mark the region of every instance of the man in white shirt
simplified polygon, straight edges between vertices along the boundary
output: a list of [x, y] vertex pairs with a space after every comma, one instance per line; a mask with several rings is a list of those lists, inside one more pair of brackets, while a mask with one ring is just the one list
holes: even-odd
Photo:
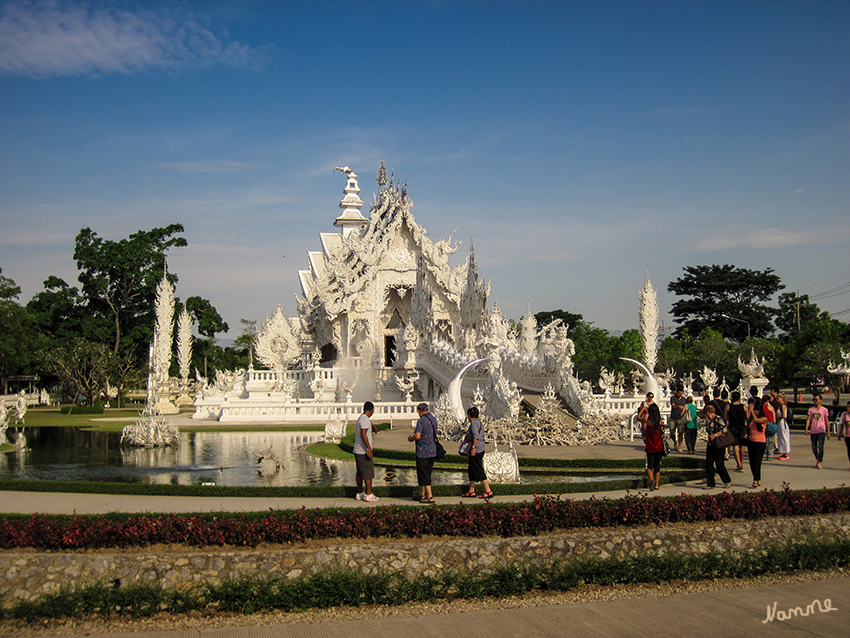
[[[365, 401], [363, 411], [356, 423], [355, 440], [353, 450], [356, 463], [356, 476], [357, 494], [354, 499], [369, 502], [379, 501], [378, 497], [372, 493], [372, 484], [374, 477], [374, 468], [372, 442], [372, 436], [376, 429], [371, 423], [370, 418], [374, 412], [373, 402]], [[363, 488], [365, 482], [365, 493]]]

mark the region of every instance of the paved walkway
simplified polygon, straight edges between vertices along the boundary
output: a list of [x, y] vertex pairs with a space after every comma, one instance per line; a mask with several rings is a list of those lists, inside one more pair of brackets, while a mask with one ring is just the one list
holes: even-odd
[[600, 638], [617, 637], [678, 638], [694, 636], [709, 636], [713, 638], [812, 637], [834, 638], [847, 635], [850, 618], [850, 577], [819, 581], [694, 593], [663, 597], [637, 598], [585, 603], [474, 612], [391, 617], [348, 621], [236, 627], [197, 630], [88, 634], [87, 638], [237, 638], [397, 638], [404, 635], [422, 638], [511, 638], [531, 635], [537, 638]]

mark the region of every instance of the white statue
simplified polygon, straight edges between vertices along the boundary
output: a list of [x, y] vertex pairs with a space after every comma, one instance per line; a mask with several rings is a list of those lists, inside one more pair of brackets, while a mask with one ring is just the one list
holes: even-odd
[[302, 353], [300, 329], [295, 324], [285, 317], [280, 304], [278, 303], [272, 316], [268, 318], [262, 328], [255, 337], [255, 351], [259, 360], [270, 370], [285, 370], [300, 359]]
[[419, 379], [419, 375], [418, 371], [414, 369], [407, 374], [406, 377], [395, 375], [395, 382], [398, 389], [405, 394], [405, 401], [412, 401], [412, 393], [415, 387], [415, 382]]
[[639, 295], [639, 330], [642, 340], [643, 362], [650, 371], [654, 372], [657, 361], [657, 351], [659, 324], [659, 311], [656, 291], [650, 281], [647, 268], [647, 275], [645, 284]]
[[179, 370], [181, 381], [181, 388], [183, 392], [188, 392], [193, 340], [192, 330], [193, 320], [184, 305], [184, 307], [178, 319], [177, 338], [177, 347]]
[[9, 414], [5, 404], [5, 400], [0, 396], [0, 443], [5, 442], [5, 433], [8, 426]]
[[701, 378], [704, 385], [708, 388], [714, 388], [718, 382], [718, 378], [716, 372], [705, 365], [703, 371], [701, 374]]
[[762, 378], [765, 376], [763, 362], [759, 362], [758, 358], [755, 353], [753, 348], [751, 351], [751, 358], [749, 363], [743, 362], [740, 356], [738, 358], [738, 367], [743, 376], [747, 378]]
[[841, 356], [844, 362], [837, 365], [835, 365], [831, 362], [828, 364], [827, 369], [831, 374], [842, 376], [850, 375], [850, 352], [845, 353], [842, 349]]
[[16, 423], [25, 424], [25, 417], [28, 407], [24, 390], [21, 390], [16, 397], [15, 407], [16, 413], [15, 417]]

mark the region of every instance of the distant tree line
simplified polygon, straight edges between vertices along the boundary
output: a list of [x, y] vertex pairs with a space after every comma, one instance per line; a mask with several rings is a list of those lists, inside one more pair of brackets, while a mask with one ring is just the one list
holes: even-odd
[[[668, 290], [679, 297], [670, 310], [677, 328], [659, 344], [656, 371], [673, 370], [679, 378], [691, 373], [697, 381], [705, 366], [712, 369], [731, 386], [736, 386], [741, 376], [737, 366], [738, 358], [749, 361], [752, 351], [764, 362], [766, 375], [772, 382], [793, 388], [826, 388], [838, 397], [847, 390], [848, 377], [829, 374], [827, 365], [842, 362], [841, 353], [850, 351], [850, 325], [832, 318], [805, 295], [785, 292], [779, 277], [769, 268], [762, 271], [750, 270], [729, 265], [685, 266], [683, 276], [668, 285]], [[619, 336], [614, 336], [584, 320], [582, 315], [561, 310], [536, 313], [538, 324], [560, 319], [570, 326], [569, 336], [574, 341], [576, 353], [573, 359], [578, 377], [595, 382], [603, 365], [610, 371], [628, 373], [633, 367], [619, 357], [641, 359], [642, 345], [638, 330], [628, 330]], [[770, 303], [779, 292], [775, 306]]]
[[[41, 387], [61, 384], [67, 396], [92, 404], [103, 398], [107, 385], [123, 394], [129, 389], [143, 385], [148, 373], [149, 347], [153, 336], [156, 287], [166, 273], [166, 255], [169, 249], [187, 246], [182, 224], [172, 224], [166, 227], [139, 231], [118, 242], [101, 238], [90, 228], [83, 228], [76, 237], [73, 257], [79, 272], [77, 287], [52, 274], [44, 282], [44, 288], [23, 306], [17, 300], [21, 291], [14, 281], [0, 274], [0, 372], [4, 393], [8, 393], [10, 376], [38, 375]], [[230, 369], [247, 365], [247, 344], [251, 338], [243, 335], [232, 347], [222, 348], [216, 344], [215, 335], [230, 329], [210, 301], [197, 296], [190, 296], [183, 303], [177, 296], [175, 317], [186, 307], [193, 318], [197, 335], [192, 364], [197, 370]], [[176, 273], [168, 272], [167, 277], [173, 286], [179, 280]], [[172, 373], [177, 374], [175, 357]]]

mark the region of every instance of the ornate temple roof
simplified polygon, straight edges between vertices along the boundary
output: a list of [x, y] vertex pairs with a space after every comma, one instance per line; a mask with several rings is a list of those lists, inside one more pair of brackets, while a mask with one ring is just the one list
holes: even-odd
[[[364, 289], [376, 276], [380, 270], [389, 268], [422, 269], [431, 275], [436, 286], [450, 302], [457, 306], [466, 283], [466, 264], [451, 269], [447, 257], [458, 249], [452, 245], [452, 238], [431, 242], [424, 228], [417, 223], [410, 210], [414, 203], [407, 195], [406, 184], [387, 181], [383, 160], [378, 175], [379, 191], [371, 208], [368, 220], [360, 215], [357, 195], [360, 191], [355, 174], [347, 167], [341, 168], [347, 175], [344, 197], [340, 204], [344, 214], [335, 220], [334, 225], [343, 229], [341, 233], [320, 233], [322, 251], [308, 251], [309, 270], [298, 271], [304, 297], [299, 302], [299, 311], [304, 318], [322, 308], [330, 321], [334, 320], [338, 315], [351, 309]], [[402, 232], [408, 240], [402, 247], [395, 240]]]

